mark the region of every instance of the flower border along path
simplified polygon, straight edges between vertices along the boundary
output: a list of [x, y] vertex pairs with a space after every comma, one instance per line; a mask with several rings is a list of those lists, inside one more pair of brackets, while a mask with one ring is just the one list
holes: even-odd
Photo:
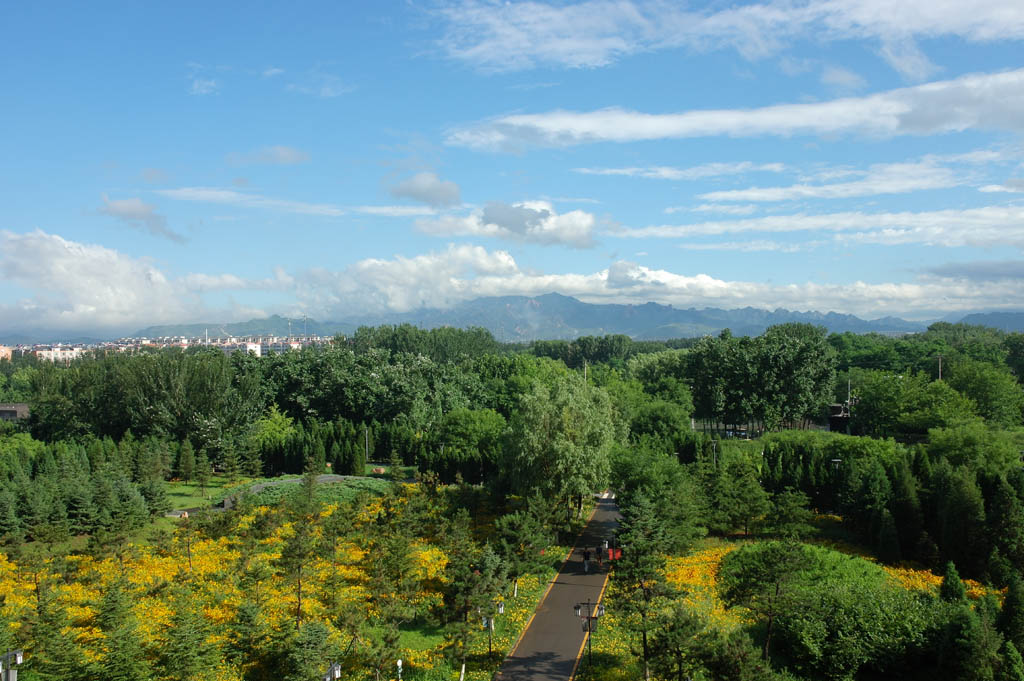
[[618, 526], [619, 514], [613, 496], [606, 493], [597, 503], [595, 509], [569, 555], [543, 597], [521, 636], [495, 677], [499, 681], [568, 681], [574, 677], [586, 640], [581, 619], [574, 614], [574, 605], [590, 600], [595, 605], [600, 601], [607, 579], [608, 563], [599, 568], [596, 560], [591, 560], [589, 573], [583, 571], [583, 550], [588, 547], [593, 554], [595, 548], [613, 535]]

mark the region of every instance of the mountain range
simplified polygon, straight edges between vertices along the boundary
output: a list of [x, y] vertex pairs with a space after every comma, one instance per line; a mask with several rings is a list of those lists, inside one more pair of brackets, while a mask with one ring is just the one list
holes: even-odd
[[501, 342], [520, 342], [541, 339], [570, 339], [586, 335], [626, 334], [640, 341], [716, 334], [728, 327], [735, 335], [759, 335], [769, 326], [789, 322], [804, 322], [823, 326], [832, 332], [901, 334], [923, 331], [928, 324], [889, 317], [868, 321], [849, 314], [789, 311], [784, 309], [770, 311], [751, 307], [729, 310], [715, 308], [681, 309], [655, 303], [638, 305], [616, 304], [589, 304], [568, 296], [552, 293], [535, 297], [515, 296], [479, 298], [461, 303], [447, 310], [423, 309], [408, 312], [355, 316], [332, 322], [291, 319], [278, 316], [225, 325], [220, 323], [155, 326], [140, 330], [133, 336], [149, 338], [172, 336], [202, 337], [208, 330], [211, 336], [283, 335], [317, 335], [350, 334], [361, 325], [400, 324], [408, 323], [425, 328], [445, 326], [486, 328]]
[[[736, 335], [759, 335], [769, 326], [790, 322], [802, 322], [823, 326], [831, 332], [877, 333], [896, 335], [924, 331], [931, 322], [910, 321], [894, 317], [866, 320], [850, 314], [790, 311], [785, 309], [767, 310], [749, 307], [729, 310], [715, 308], [681, 309], [655, 303], [637, 304], [590, 304], [555, 292], [534, 297], [514, 296], [479, 298], [461, 303], [449, 309], [421, 309], [408, 312], [350, 316], [337, 321], [322, 321], [278, 316], [233, 323], [216, 322], [151, 326], [128, 335], [135, 338], [201, 337], [208, 333], [210, 337], [271, 335], [280, 336], [352, 334], [359, 326], [410, 324], [424, 328], [446, 327], [485, 327], [501, 342], [524, 342], [540, 339], [571, 339], [586, 335], [626, 334], [638, 340], [649, 340], [716, 335], [727, 327]], [[96, 332], [26, 331], [0, 336], [0, 344], [11, 345], [48, 342], [99, 343]], [[1011, 332], [1024, 332], [1024, 312], [980, 312], [963, 315], [948, 315], [941, 320], [988, 326]]]

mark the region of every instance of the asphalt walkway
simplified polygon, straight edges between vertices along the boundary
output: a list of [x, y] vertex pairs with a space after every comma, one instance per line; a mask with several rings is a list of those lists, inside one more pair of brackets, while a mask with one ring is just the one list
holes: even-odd
[[[581, 619], [574, 614], [574, 606], [589, 599], [594, 605], [600, 600], [606, 583], [609, 564], [605, 559], [603, 567], [598, 567], [594, 554], [595, 548], [612, 536], [618, 525], [619, 514], [613, 497], [599, 499], [595, 511], [566, 561], [546, 593], [516, 646], [505, 661], [495, 678], [501, 681], [567, 681], [572, 678], [585, 640]], [[583, 549], [588, 547], [591, 551], [590, 572], [585, 574], [583, 563]]]

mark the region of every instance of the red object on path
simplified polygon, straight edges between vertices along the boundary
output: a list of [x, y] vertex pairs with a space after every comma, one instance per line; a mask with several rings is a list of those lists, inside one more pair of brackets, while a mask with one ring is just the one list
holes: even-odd
[[622, 554], [622, 548], [609, 548], [608, 551], [609, 560], [620, 559]]

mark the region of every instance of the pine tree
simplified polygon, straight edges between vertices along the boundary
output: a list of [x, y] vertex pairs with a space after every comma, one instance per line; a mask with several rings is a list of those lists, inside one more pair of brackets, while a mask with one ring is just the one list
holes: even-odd
[[1017, 648], [1010, 640], [1004, 641], [1000, 651], [1001, 663], [999, 671], [996, 676], [995, 681], [1024, 681], [1024, 662]]
[[177, 470], [179, 478], [187, 483], [191, 481], [195, 473], [196, 463], [195, 453], [192, 444], [187, 438], [182, 443], [179, 450]]
[[194, 594], [186, 588], [179, 588], [172, 599], [173, 615], [162, 642], [160, 663], [164, 676], [171, 679], [181, 679], [198, 680], [206, 678], [218, 660], [218, 650], [209, 642], [210, 626]]
[[212, 476], [212, 469], [205, 447], [199, 450], [199, 452], [196, 458], [195, 475], [196, 480], [200, 487], [203, 497], [206, 498], [206, 489]]
[[1007, 640], [1013, 643], [1018, 652], [1024, 648], [1024, 583], [1018, 576], [1010, 581], [997, 624], [999, 629]]
[[946, 601], [958, 603], [966, 601], [966, 589], [953, 562], [949, 560], [946, 564], [939, 592], [940, 598]]
[[50, 587], [41, 583], [38, 587], [36, 619], [32, 630], [35, 641], [31, 656], [26, 658], [26, 671], [32, 671], [39, 681], [74, 681], [87, 679], [89, 675], [85, 656], [72, 637], [65, 633], [71, 626], [66, 610], [57, 600]]
[[132, 609], [132, 604], [124, 582], [115, 581], [106, 590], [103, 596], [97, 617], [97, 621], [104, 634], [103, 650], [105, 654], [97, 664], [101, 679], [112, 681], [146, 681], [152, 678], [152, 672], [145, 651], [137, 620]]

